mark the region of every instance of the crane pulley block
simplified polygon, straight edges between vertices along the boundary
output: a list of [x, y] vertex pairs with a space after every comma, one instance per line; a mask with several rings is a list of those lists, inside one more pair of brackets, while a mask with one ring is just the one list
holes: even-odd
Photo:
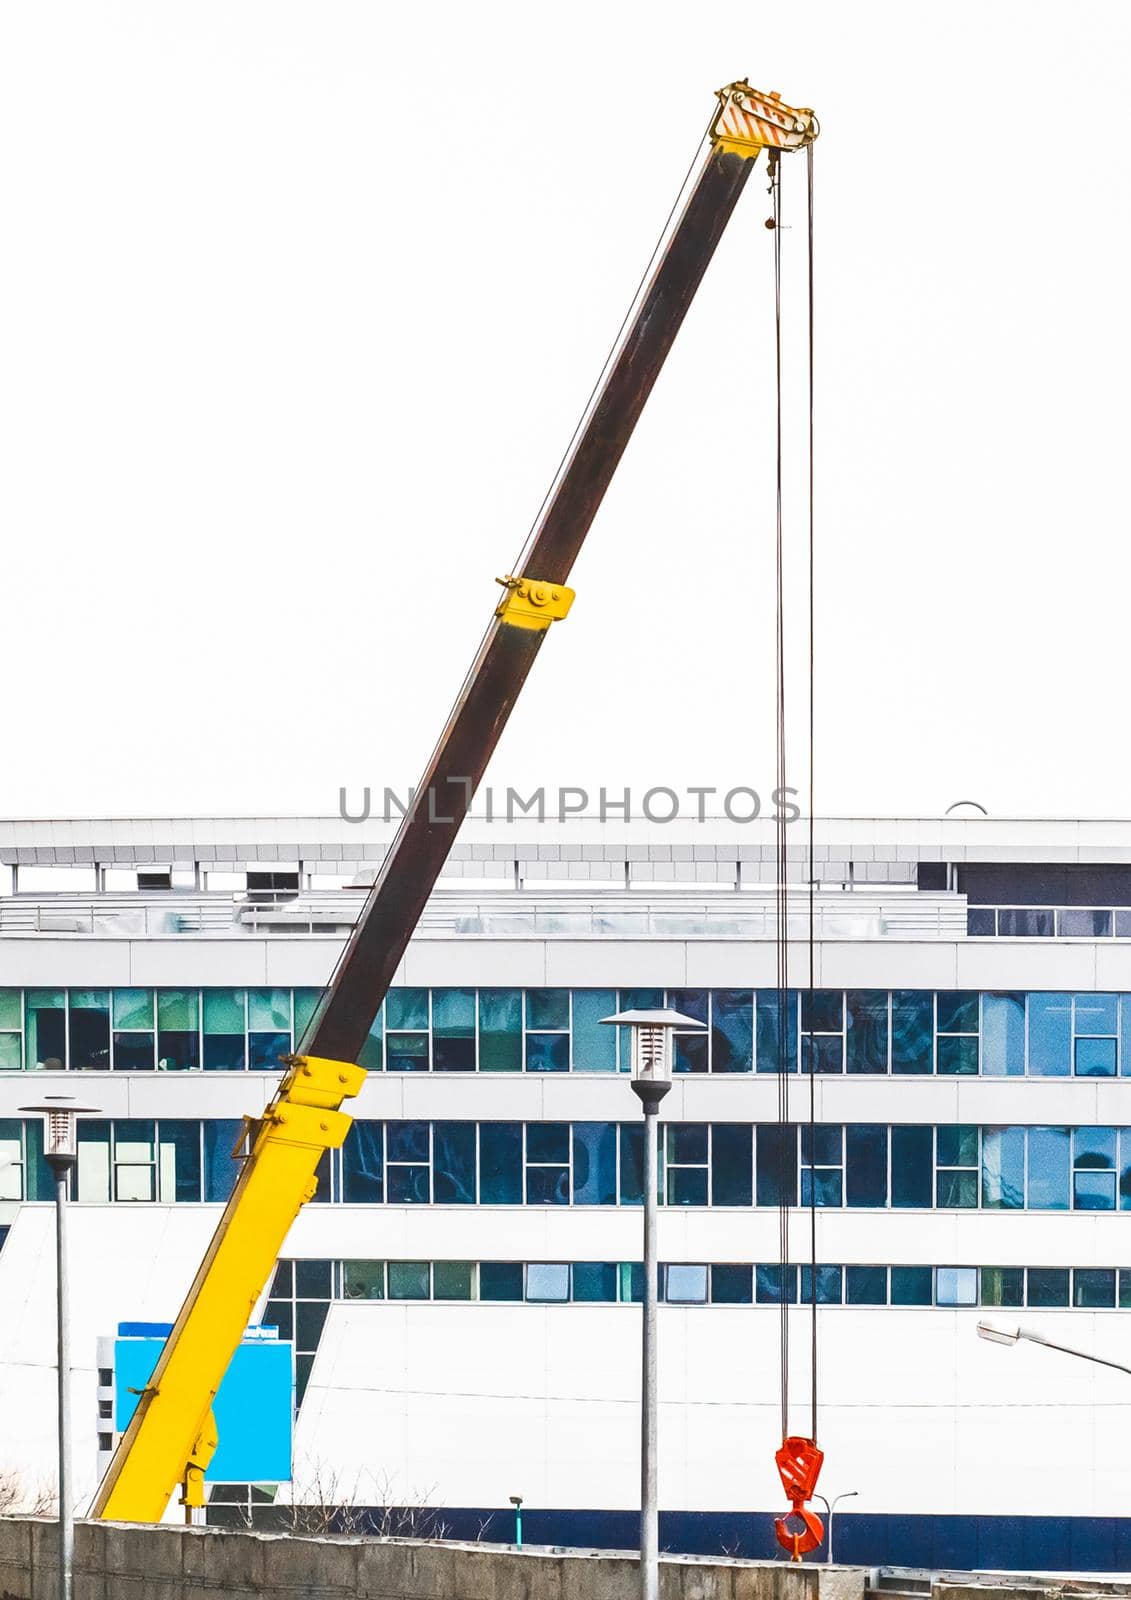
[[743, 79], [716, 91], [719, 102], [718, 112], [711, 126], [709, 136], [715, 148], [749, 159], [757, 156], [762, 149], [781, 150], [798, 150], [813, 142], [818, 135], [818, 125], [812, 109], [787, 106], [776, 92], [765, 93], [755, 90]]

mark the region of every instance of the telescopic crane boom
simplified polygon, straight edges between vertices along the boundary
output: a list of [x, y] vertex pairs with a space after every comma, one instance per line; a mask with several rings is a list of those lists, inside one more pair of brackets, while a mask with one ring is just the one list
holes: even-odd
[[516, 568], [501, 581], [504, 592], [433, 755], [326, 990], [270, 1105], [248, 1128], [248, 1153], [192, 1286], [98, 1492], [91, 1516], [109, 1520], [159, 1522], [178, 1483], [186, 1507], [204, 1505], [203, 1475], [216, 1444], [212, 1403], [296, 1214], [316, 1190], [315, 1172], [324, 1150], [340, 1147], [352, 1122], [340, 1103], [358, 1093], [366, 1075], [355, 1063], [551, 622], [565, 616], [574, 595], [566, 585], [577, 555], [759, 152], [801, 150], [817, 136], [813, 112], [786, 106], [777, 94], [759, 94], [744, 79], [722, 89], [707, 134], [708, 149], [673, 228], [661, 248]]

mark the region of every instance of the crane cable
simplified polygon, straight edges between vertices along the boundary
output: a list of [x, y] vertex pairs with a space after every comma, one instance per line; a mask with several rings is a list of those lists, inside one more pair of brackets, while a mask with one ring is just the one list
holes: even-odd
[[[807, 1028], [809, 1180], [810, 1439], [816, 1442], [818, 1410], [818, 1352], [816, 1114], [813, 992], [816, 986], [815, 803], [815, 564], [814, 245], [814, 180], [813, 147], [807, 145], [807, 511], [808, 694], [807, 921], [809, 1015]], [[789, 1072], [799, 1064], [791, 1061], [791, 1038], [800, 1044], [800, 1018], [794, 1015], [789, 988], [789, 908], [787, 822], [784, 803], [775, 810], [775, 908], [777, 981], [780, 1321], [780, 1382], [782, 1438], [789, 1436], [790, 1330], [788, 1275], [790, 1264], [789, 1197], [793, 1186], [787, 1152], [790, 1117]], [[783, 801], [787, 780], [783, 479], [782, 288], [780, 159], [772, 151], [768, 167], [773, 205], [776, 418], [775, 539], [775, 604], [776, 782]]]

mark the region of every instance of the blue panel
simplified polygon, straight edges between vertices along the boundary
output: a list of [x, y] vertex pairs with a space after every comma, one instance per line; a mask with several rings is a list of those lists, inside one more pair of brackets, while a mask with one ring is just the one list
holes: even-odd
[[[207, 1481], [285, 1482], [291, 1479], [291, 1454], [294, 1405], [294, 1364], [292, 1344], [275, 1340], [244, 1341], [235, 1353], [219, 1389], [214, 1406], [220, 1445], [205, 1475]], [[127, 1427], [138, 1402], [136, 1394], [149, 1380], [162, 1348], [162, 1338], [118, 1338], [115, 1342], [115, 1426], [120, 1432]]]

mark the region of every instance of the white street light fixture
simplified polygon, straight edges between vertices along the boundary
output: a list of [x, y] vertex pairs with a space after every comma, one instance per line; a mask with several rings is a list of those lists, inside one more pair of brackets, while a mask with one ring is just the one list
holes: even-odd
[[860, 1491], [846, 1491], [834, 1497], [831, 1503], [825, 1496], [815, 1493], [812, 1498], [821, 1501], [826, 1511], [826, 1553], [825, 1560], [827, 1564], [833, 1563], [833, 1532], [836, 1507], [843, 1499], [857, 1497]]
[[1098, 1356], [1092, 1353], [1054, 1342], [1035, 1330], [1013, 1325], [1003, 1326], [982, 1319], [977, 1325], [978, 1337], [989, 1342], [1007, 1345], [1015, 1345], [1019, 1342], [1029, 1342], [1120, 1371], [1131, 1375], [1131, 1367]]
[[658, 1541], [657, 1305], [658, 1299], [657, 1233], [657, 1120], [660, 1103], [672, 1086], [674, 1031], [703, 1033], [704, 1024], [670, 1009], [623, 1011], [601, 1022], [631, 1027], [631, 1087], [640, 1100], [644, 1117], [643, 1185], [644, 1189], [644, 1273], [642, 1358], [640, 1588], [642, 1600], [659, 1600]]
[[82, 1103], [70, 1095], [47, 1095], [38, 1103], [19, 1107], [20, 1112], [44, 1116], [44, 1155], [55, 1177], [57, 1288], [58, 1473], [59, 1511], [59, 1600], [73, 1600], [74, 1520], [71, 1484], [71, 1444], [70, 1369], [66, 1223], [69, 1177], [77, 1159], [77, 1127], [79, 1115], [98, 1115], [100, 1108]]

